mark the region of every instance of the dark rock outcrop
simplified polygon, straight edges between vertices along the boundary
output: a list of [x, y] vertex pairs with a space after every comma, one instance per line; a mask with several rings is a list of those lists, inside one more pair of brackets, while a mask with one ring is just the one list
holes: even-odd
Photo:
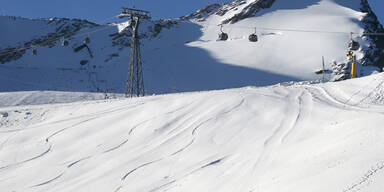
[[[53, 18], [49, 19], [39, 19], [47, 22], [47, 25], [53, 25], [57, 27], [55, 31], [39, 37], [33, 39], [18, 46], [10, 47], [0, 50], [0, 64], [3, 64], [12, 61], [20, 59], [25, 53], [26, 55], [27, 50], [31, 49], [35, 47], [42, 47], [46, 46], [51, 48], [52, 47], [63, 38], [70, 38], [83, 28], [97, 27], [98, 25], [85, 20], [76, 19], [58, 18]], [[9, 17], [15, 20], [27, 20], [29, 19], [14, 17]], [[36, 20], [35, 18], [30, 20]]]
[[213, 4], [206, 6], [206, 7], [199, 10], [193, 13], [186, 16], [183, 16], [178, 19], [180, 20], [198, 19], [200, 20], [198, 21], [204, 21], [206, 17], [207, 17], [217, 12], [221, 6], [222, 5], [217, 4]]
[[[235, 23], [241, 20], [251, 17], [255, 16], [260, 10], [270, 8], [276, 0], [255, 0], [255, 1], [251, 3], [241, 10], [241, 11], [230, 18], [222, 22], [225, 23]], [[230, 10], [235, 9], [239, 6], [246, 3], [246, 0], [237, 0], [233, 2], [222, 7], [217, 13], [217, 14], [222, 16], [223, 15]]]
[[[368, 35], [364, 35], [363, 38], [370, 42], [370, 47], [369, 45], [368, 49], [364, 50], [365, 54], [365, 56], [360, 62], [365, 66], [376, 66], [380, 68], [380, 70], [382, 70], [384, 66], [384, 36], [380, 35], [374, 35], [376, 33], [384, 33], [384, 28], [383, 28], [374, 12], [372, 10], [367, 0], [361, 0], [361, 11], [367, 14], [362, 18], [361, 22], [363, 23], [365, 31], [363, 32], [367, 34]], [[373, 35], [369, 35], [369, 34], [373, 34]]]

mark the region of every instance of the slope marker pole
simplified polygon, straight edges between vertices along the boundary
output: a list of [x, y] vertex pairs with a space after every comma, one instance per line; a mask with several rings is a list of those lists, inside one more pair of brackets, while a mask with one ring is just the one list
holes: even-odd
[[322, 65], [323, 69], [322, 82], [323, 84], [325, 81], [325, 65], [324, 56], [322, 56]]

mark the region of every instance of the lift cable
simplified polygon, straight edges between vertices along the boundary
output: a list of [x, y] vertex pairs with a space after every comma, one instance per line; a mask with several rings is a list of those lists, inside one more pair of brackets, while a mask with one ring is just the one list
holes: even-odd
[[[365, 32], [361, 33], [357, 32], [335, 31], [319, 30], [304, 29], [286, 28], [276, 28], [262, 27], [258, 27], [256, 28], [260, 31], [285, 31], [290, 32], [311, 33], [318, 33], [339, 34], [345, 34], [349, 35], [352, 34], [362, 36], [366, 35], [371, 36], [384, 36], [384, 33], [374, 32]], [[29, 49], [38, 47], [44, 44], [47, 44], [52, 43], [59, 40], [63, 38], [64, 37], [59, 37], [54, 39], [46, 41], [40, 43], [14, 50], [0, 52], [0, 55], [2, 55], [21, 51]], [[105, 27], [88, 32], [86, 32], [72, 36], [71, 35], [72, 38], [84, 36], [106, 30], [107, 29], [111, 27], [109, 25], [105, 26]], [[221, 29], [225, 28], [234, 29], [238, 28], [247, 29], [255, 29], [255, 27], [245, 26], [231, 26], [229, 27], [222, 24], [219, 25]], [[215, 25], [208, 24], [204, 26], [219, 26]]]

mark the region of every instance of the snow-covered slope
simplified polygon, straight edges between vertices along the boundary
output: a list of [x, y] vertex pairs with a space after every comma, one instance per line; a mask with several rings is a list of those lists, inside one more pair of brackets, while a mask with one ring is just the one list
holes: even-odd
[[258, 88], [254, 87], [208, 92], [175, 94], [132, 99], [83, 102], [63, 104], [0, 108], [0, 191], [14, 191], [33, 192], [44, 191], [67, 192], [75, 191], [82, 192], [90, 191], [99, 192], [111, 191], [120, 192], [155, 192], [159, 191], [178, 192], [210, 192], [214, 191], [227, 192], [304, 192], [345, 191], [381, 192], [384, 186], [384, 133], [382, 125], [384, 124], [384, 74], [379, 74], [368, 77], [341, 82], [313, 85], [307, 84]]
[[[364, 0], [352, 0], [347, 2], [342, 0], [314, 0], [304, 1], [294, 0], [290, 1], [280, 0], [241, 0], [223, 6], [213, 5], [196, 13], [174, 20], [150, 21], [143, 23], [141, 33], [145, 87], [148, 94], [207, 90], [239, 87], [251, 85], [270, 85], [286, 81], [317, 80], [322, 77], [313, 73], [322, 67], [322, 57], [324, 55], [327, 69], [331, 69], [333, 65], [339, 65], [346, 62], [347, 44], [350, 38], [348, 33], [379, 32], [382, 28]], [[3, 55], [0, 59], [4, 64], [0, 66], [0, 91], [30, 91], [43, 90], [89, 92], [106, 92], [123, 93], [129, 58], [129, 31], [118, 33], [126, 23], [99, 26], [85, 21], [53, 19], [49, 20], [31, 20], [5, 17], [1, 17], [0, 22], [7, 29], [0, 31], [0, 46], [2, 50], [12, 54]], [[362, 37], [356, 34], [354, 38], [361, 43], [362, 49], [356, 52], [360, 64], [369, 65], [382, 65], [382, 52], [384, 44], [379, 37]], [[43, 40], [56, 39], [64, 34], [69, 41], [69, 47], [62, 47], [59, 41], [51, 41], [37, 48], [38, 56], [31, 56], [32, 49], [22, 49], [31, 45], [36, 45]], [[229, 34], [230, 40], [225, 42], [216, 41], [220, 23], [225, 23], [223, 30]], [[90, 37], [91, 41], [89, 45], [92, 55], [85, 49], [75, 52], [85, 37]], [[254, 27], [258, 27], [259, 43], [250, 43], [247, 39], [249, 34], [254, 32]], [[359, 74], [369, 74], [375, 70], [380, 71], [378, 67], [360, 67]], [[345, 33], [323, 33], [324, 31], [339, 32]], [[298, 29], [312, 32], [292, 31]], [[82, 60], [84, 65], [79, 64]]]
[[[248, 0], [235, 2], [219, 10], [219, 15], [211, 16], [205, 19], [203, 33], [200, 41], [190, 44], [206, 50], [222, 62], [285, 75], [301, 79], [316, 79], [315, 69], [321, 69], [323, 55], [326, 60], [326, 66], [329, 70], [333, 62], [347, 62], [345, 54], [347, 50], [346, 44], [350, 39], [350, 32], [362, 34], [367, 30], [364, 25], [364, 18], [368, 17], [366, 13], [361, 11], [364, 4], [359, 0], [355, 0], [346, 2], [341, 0], [321, 0], [303, 1], [297, 0], [289, 1], [279, 0], [273, 1], [269, 0], [259, 1]], [[359, 60], [363, 61], [367, 54], [368, 47], [375, 43], [365, 38], [358, 37], [354, 39], [362, 44], [363, 48], [356, 52]], [[234, 23], [224, 25], [224, 31], [229, 33], [230, 41], [224, 42], [210, 41], [216, 37], [218, 28], [213, 26], [222, 23]], [[258, 43], [248, 43], [248, 35], [255, 32], [255, 28], [259, 28], [258, 33], [260, 37]]]

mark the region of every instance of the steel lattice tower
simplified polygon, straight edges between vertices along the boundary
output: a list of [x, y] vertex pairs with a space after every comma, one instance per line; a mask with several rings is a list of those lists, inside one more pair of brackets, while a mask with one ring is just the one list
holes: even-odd
[[139, 97], [145, 95], [144, 84], [144, 79], [142, 69], [142, 62], [140, 48], [140, 43], [138, 34], [140, 22], [141, 19], [149, 19], [149, 12], [137, 9], [123, 8], [123, 12], [117, 17], [121, 18], [130, 17], [130, 26], [132, 30], [132, 38], [131, 43], [130, 58], [128, 68], [128, 73], [126, 83], [126, 91], [125, 93], [126, 97], [132, 97], [136, 96]]

